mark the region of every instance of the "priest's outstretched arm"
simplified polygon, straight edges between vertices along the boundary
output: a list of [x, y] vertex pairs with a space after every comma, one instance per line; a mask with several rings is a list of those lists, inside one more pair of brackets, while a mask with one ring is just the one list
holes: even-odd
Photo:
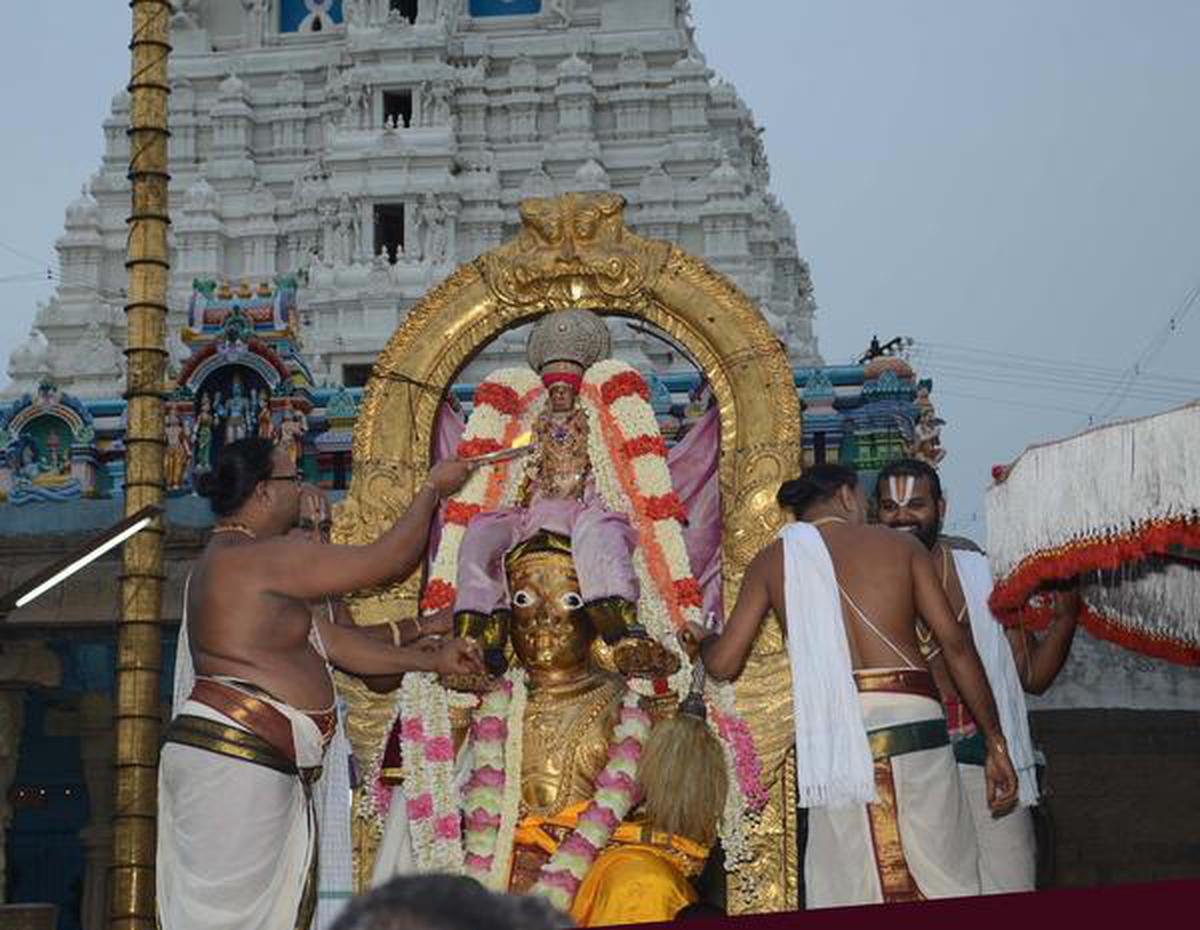
[[470, 474], [471, 464], [448, 459], [435, 465], [404, 514], [379, 538], [367, 545], [331, 545], [280, 537], [266, 541], [257, 547], [254, 568], [269, 590], [281, 595], [307, 601], [354, 591], [407, 577], [421, 561], [427, 547], [432, 518], [441, 500], [460, 488]]
[[681, 642], [693, 661], [699, 656], [708, 674], [717, 680], [729, 680], [737, 677], [744, 666], [764, 618], [772, 606], [768, 581], [771, 569], [778, 564], [782, 544], [776, 541], [759, 552], [751, 562], [744, 575], [736, 604], [720, 634], [689, 623], [689, 629], [680, 635]]
[[386, 675], [414, 671], [435, 672], [446, 675], [483, 673], [482, 660], [478, 645], [466, 640], [456, 639], [443, 641], [436, 648], [428, 649], [421, 646], [403, 646], [383, 643], [362, 629], [339, 626], [322, 617], [317, 624], [330, 662], [343, 671], [364, 676]]

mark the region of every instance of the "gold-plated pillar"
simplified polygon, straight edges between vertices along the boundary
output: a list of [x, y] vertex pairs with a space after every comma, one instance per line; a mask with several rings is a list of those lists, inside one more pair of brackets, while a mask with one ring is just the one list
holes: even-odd
[[[148, 505], [161, 505], [164, 497], [164, 454], [163, 387], [166, 358], [166, 301], [168, 282], [168, 66], [171, 7], [168, 0], [131, 0], [130, 158], [131, 206], [127, 247], [127, 402], [125, 512], [128, 516]], [[161, 662], [160, 617], [163, 577], [163, 526], [159, 520], [125, 544], [117, 651], [117, 691], [114, 717], [116, 750], [111, 913], [111, 930], [152, 930], [155, 926], [156, 786], [160, 713], [158, 692]]]

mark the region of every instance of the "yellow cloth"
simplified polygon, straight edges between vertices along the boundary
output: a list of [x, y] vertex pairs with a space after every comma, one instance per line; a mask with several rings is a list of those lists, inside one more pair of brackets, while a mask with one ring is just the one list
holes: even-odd
[[[707, 848], [684, 837], [657, 833], [647, 836], [642, 824], [623, 821], [614, 832], [609, 846], [601, 852], [580, 885], [571, 908], [571, 917], [581, 927], [671, 921], [680, 909], [696, 901], [698, 897], [687, 878], [702, 868], [708, 854]], [[543, 826], [573, 829], [589, 802], [582, 802], [549, 817], [527, 816], [518, 823], [514, 836], [514, 844], [536, 847], [552, 856], [560, 844]]]
[[569, 914], [580, 927], [590, 927], [671, 921], [681, 909], [697, 900], [696, 892], [668, 855], [655, 847], [639, 844], [607, 848], [595, 861], [577, 892]]

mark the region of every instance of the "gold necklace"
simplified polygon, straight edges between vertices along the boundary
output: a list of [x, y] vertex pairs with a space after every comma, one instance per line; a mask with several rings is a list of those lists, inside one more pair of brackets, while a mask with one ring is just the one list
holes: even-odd
[[244, 524], [235, 522], [220, 524], [215, 525], [212, 529], [210, 534], [215, 535], [222, 533], [239, 533], [248, 537], [252, 540], [257, 540], [257, 535], [252, 529]]
[[835, 516], [828, 516], [809, 521], [811, 525], [816, 527], [836, 523], [847, 523], [848, 521], [843, 518]]

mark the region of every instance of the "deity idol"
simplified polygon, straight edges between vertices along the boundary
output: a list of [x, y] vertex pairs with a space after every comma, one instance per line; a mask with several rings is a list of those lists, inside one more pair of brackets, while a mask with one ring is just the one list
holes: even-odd
[[176, 490], [183, 487], [187, 476], [187, 470], [192, 450], [188, 432], [177, 411], [172, 409], [168, 412], [165, 423], [164, 433], [167, 444], [164, 461], [164, 477], [168, 490]]
[[193, 427], [192, 446], [194, 456], [193, 472], [197, 475], [211, 471], [212, 467], [212, 448], [215, 426], [215, 420], [211, 395], [206, 393], [201, 396], [199, 408]]
[[284, 409], [279, 423], [275, 430], [275, 441], [285, 449], [299, 470], [303, 452], [303, 438], [308, 429], [307, 419], [301, 411], [293, 407], [289, 403]]
[[253, 398], [246, 396], [244, 383], [240, 375], [234, 374], [231, 386], [231, 395], [227, 401], [220, 400], [219, 394], [216, 405], [216, 413], [223, 423], [223, 440], [226, 445], [247, 437], [249, 433], [249, 425], [254, 415]]
[[[610, 354], [609, 332], [601, 317], [584, 310], [566, 310], [547, 315], [534, 327], [526, 350], [530, 366], [540, 377], [541, 389], [534, 380], [529, 400], [540, 402], [540, 408], [528, 407], [527, 416], [510, 419], [510, 424], [529, 419], [529, 442], [521, 471], [516, 474], [510, 506], [488, 508], [469, 519], [457, 558], [455, 614], [456, 633], [480, 640], [492, 671], [501, 671], [513, 604], [500, 568], [504, 554], [542, 530], [569, 538], [583, 602], [603, 639], [610, 645], [631, 634], [645, 640], [636, 616], [640, 585], [632, 556], [638, 540], [628, 512], [603, 499], [592, 460], [601, 437], [600, 412], [579, 401], [585, 373]], [[480, 389], [481, 417], [490, 417], [488, 399], [504, 404], [504, 372]], [[635, 659], [627, 647], [621, 653], [631, 662], [671, 662], [660, 650], [650, 657], [644, 646]], [[459, 454], [492, 451], [494, 445], [466, 441]], [[663, 446], [655, 424], [648, 441]]]

